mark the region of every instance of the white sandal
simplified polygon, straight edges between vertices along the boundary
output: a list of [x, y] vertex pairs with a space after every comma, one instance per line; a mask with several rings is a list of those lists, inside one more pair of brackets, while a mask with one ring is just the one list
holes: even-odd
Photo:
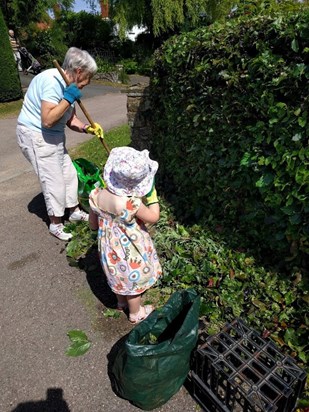
[[135, 314], [130, 314], [129, 316], [129, 320], [131, 324], [137, 324], [139, 323], [148, 317], [150, 313], [154, 311], [154, 307], [151, 305], [144, 305], [146, 306], [141, 306], [139, 310], [140, 311]]

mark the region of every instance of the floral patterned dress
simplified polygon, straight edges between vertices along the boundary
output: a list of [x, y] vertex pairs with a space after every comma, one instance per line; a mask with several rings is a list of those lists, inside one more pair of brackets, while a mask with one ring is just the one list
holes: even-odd
[[121, 214], [117, 216], [102, 210], [98, 206], [98, 195], [101, 189], [97, 188], [90, 193], [89, 201], [91, 209], [98, 215], [98, 221], [99, 225], [98, 234], [98, 248], [103, 269], [107, 277], [108, 284], [114, 293], [122, 295], [135, 295], [140, 294], [155, 284], [162, 272], [158, 257], [151, 238], [143, 222], [135, 216], [141, 204], [141, 199], [134, 197], [128, 198], [126, 205]]

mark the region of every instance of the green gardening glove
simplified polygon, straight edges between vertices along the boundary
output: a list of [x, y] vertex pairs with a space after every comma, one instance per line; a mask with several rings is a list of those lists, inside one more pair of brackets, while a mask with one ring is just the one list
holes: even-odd
[[84, 127], [84, 131], [89, 134], [92, 134], [96, 136], [100, 139], [103, 139], [104, 137], [103, 129], [98, 123], [94, 123], [95, 127], [94, 128], [90, 125], [85, 125]]
[[144, 199], [146, 206], [150, 206], [152, 204], [159, 203], [155, 186], [153, 185], [151, 190], [148, 194], [144, 196]]

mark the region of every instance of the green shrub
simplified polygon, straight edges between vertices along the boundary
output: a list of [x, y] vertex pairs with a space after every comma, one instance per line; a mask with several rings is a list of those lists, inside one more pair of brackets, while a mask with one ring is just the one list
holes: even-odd
[[308, 111], [308, 71], [309, 10], [298, 13], [272, 16], [253, 16], [249, 19], [233, 20], [170, 39], [157, 54], [151, 87], [153, 100], [154, 150], [160, 162], [160, 180], [183, 219], [194, 220], [217, 227], [228, 236], [238, 242], [237, 233], [241, 234], [242, 246], [260, 248], [264, 255], [280, 262], [287, 257], [295, 264], [304, 265], [309, 250], [308, 199], [309, 186]]
[[112, 37], [112, 25], [107, 21], [103, 20], [99, 14], [93, 14], [82, 11], [78, 13], [71, 12], [63, 13], [60, 20], [56, 22], [62, 29], [65, 34], [65, 38], [64, 40], [68, 47], [74, 46], [89, 51], [99, 48], [106, 48]]
[[124, 59], [119, 62], [123, 67], [124, 71], [128, 74], [133, 74], [137, 73], [138, 68], [138, 64], [135, 60], [131, 59]]
[[114, 64], [108, 60], [98, 57], [95, 59], [98, 67], [98, 73], [106, 73], [111, 72], [116, 70], [115, 64]]
[[44, 69], [48, 68], [53, 67], [53, 60], [56, 59], [61, 64], [68, 48], [63, 41], [63, 34], [59, 28], [60, 27], [53, 27], [46, 30], [38, 30], [33, 23], [32, 25], [29, 26], [28, 38], [24, 41], [27, 48], [40, 63]]
[[201, 313], [207, 320], [207, 332], [211, 334], [219, 331], [225, 322], [239, 317], [259, 331], [266, 333], [281, 347], [289, 353], [296, 352], [303, 367], [308, 361], [308, 321], [307, 317], [308, 295], [308, 281], [296, 270], [292, 271], [288, 276], [273, 270], [269, 270], [258, 264], [253, 257], [243, 252], [230, 249], [218, 234], [211, 232], [208, 228], [195, 225], [188, 227], [182, 225], [176, 220], [172, 209], [161, 199], [161, 216], [156, 228], [154, 239], [164, 274], [160, 281], [161, 294], [170, 293], [176, 289], [184, 289], [192, 287], [202, 296]]
[[7, 27], [6, 27], [1, 9], [0, 10], [0, 36], [2, 40], [2, 48], [1, 52], [2, 56], [0, 64], [0, 102], [7, 102], [15, 100], [22, 98], [22, 92], [21, 85], [18, 73], [11, 46], [9, 40]]
[[138, 69], [137, 70], [140, 75], [150, 76], [152, 72], [153, 62], [153, 58], [152, 56], [150, 57], [146, 57], [142, 60], [140, 62], [138, 65]]

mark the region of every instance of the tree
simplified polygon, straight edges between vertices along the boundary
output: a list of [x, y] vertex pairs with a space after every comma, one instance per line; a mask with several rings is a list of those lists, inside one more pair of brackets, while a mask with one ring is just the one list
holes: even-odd
[[243, 11], [247, 6], [272, 11], [284, 8], [289, 9], [297, 8], [308, 3], [308, 0], [85, 0], [90, 6], [97, 2], [109, 1], [111, 17], [119, 26], [120, 31], [119, 35], [123, 38], [126, 31], [136, 25], [140, 27], [143, 26], [147, 28], [148, 32], [156, 37], [177, 33], [186, 27], [190, 29], [195, 28], [203, 22], [209, 24], [218, 20], [228, 18], [233, 10]]
[[16, 32], [23, 30], [31, 23], [44, 22], [48, 21], [50, 17], [48, 13], [49, 10], [54, 10], [59, 7], [66, 10], [70, 9], [74, 3], [74, 0], [61, 0], [63, 1], [55, 0], [2, 0], [0, 4], [6, 23], [9, 27], [13, 27]]
[[225, 0], [112, 0], [110, 3], [112, 15], [115, 22], [119, 24], [120, 30], [120, 35], [123, 35], [125, 31], [135, 25], [147, 27], [148, 31], [152, 32], [156, 37], [171, 31], [176, 31], [187, 22], [190, 22], [191, 26], [197, 26], [202, 17], [206, 17], [210, 23], [213, 19], [228, 13], [232, 6], [239, 1]]
[[73, 13], [71, 11], [63, 14], [56, 23], [55, 26], [60, 25], [61, 29], [65, 33], [64, 40], [68, 47], [73, 46], [73, 45], [80, 48], [93, 51], [95, 49], [105, 49], [112, 36], [112, 27], [110, 23], [101, 19], [100, 14], [93, 14], [82, 11], [78, 13]]
[[[7, 26], [14, 31], [20, 40], [22, 45], [26, 47], [40, 62], [43, 67], [48, 67], [51, 63], [49, 60], [62, 57], [67, 49], [63, 41], [65, 33], [62, 32], [59, 26], [54, 28], [54, 23], [62, 12], [70, 9], [74, 3], [74, 0], [2, 0], [0, 4]], [[51, 17], [52, 11], [54, 15], [54, 19]]]
[[12, 101], [20, 99], [22, 96], [22, 91], [19, 77], [11, 46], [9, 41], [8, 34], [8, 30], [4, 20], [3, 15], [0, 8], [0, 36], [2, 40], [2, 57], [0, 63], [0, 102]]

